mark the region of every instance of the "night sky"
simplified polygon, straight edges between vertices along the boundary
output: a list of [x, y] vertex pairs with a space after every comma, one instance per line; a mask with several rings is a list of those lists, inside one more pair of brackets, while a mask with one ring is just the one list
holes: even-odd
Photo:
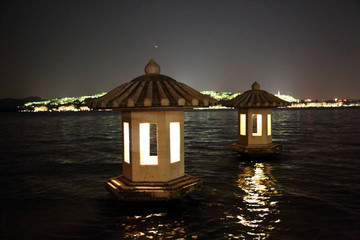
[[50, 1], [11, 1], [1, 0], [0, 8], [0, 98], [22, 98], [32, 96], [47, 98], [88, 95], [101, 92], [106, 92], [145, 73], [143, 68], [152, 57], [161, 66], [161, 72], [200, 91], [207, 90], [242, 92], [248, 90], [254, 81], [259, 82], [262, 89], [272, 93], [288, 94], [300, 99], [360, 98], [360, 2], [348, 0], [310, 0], [258, 1], [254, 0], [220, 1], [169, 1], [127, 1], [123, 0], [111, 1]]

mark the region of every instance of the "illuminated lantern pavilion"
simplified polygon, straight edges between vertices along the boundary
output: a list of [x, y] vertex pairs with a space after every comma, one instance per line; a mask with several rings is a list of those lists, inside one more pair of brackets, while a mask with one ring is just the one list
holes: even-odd
[[240, 152], [244, 154], [271, 154], [279, 152], [282, 148], [280, 144], [274, 143], [272, 141], [272, 108], [289, 105], [289, 103], [267, 92], [260, 89], [260, 85], [256, 82], [252, 86], [252, 90], [249, 90], [231, 100], [224, 104], [229, 107], [234, 107], [238, 109], [238, 124], [239, 128], [238, 135], [238, 142], [232, 144], [229, 148], [232, 150]]
[[147, 201], [152, 200], [169, 200], [183, 197], [201, 186], [201, 180], [184, 172], [184, 110], [199, 107], [206, 107], [214, 104], [215, 100], [203, 95], [194, 89], [167, 76], [160, 74], [160, 67], [152, 58], [145, 68], [145, 75], [140, 76], [116, 88], [105, 95], [91, 102], [91, 108], [119, 110], [122, 112], [123, 162], [123, 175], [111, 178], [106, 183], [105, 188], [121, 200]]

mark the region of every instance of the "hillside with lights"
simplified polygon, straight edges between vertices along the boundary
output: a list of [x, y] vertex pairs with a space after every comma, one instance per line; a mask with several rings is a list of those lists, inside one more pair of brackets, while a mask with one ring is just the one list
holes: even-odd
[[[57, 98], [46, 100], [42, 99], [39, 97], [35, 97], [19, 100], [21, 99], [0, 99], [0, 111], [9, 111], [32, 112], [53, 112], [76, 111], [89, 111], [93, 110], [86, 105], [86, 101], [100, 97], [106, 94], [106, 92], [86, 96]], [[360, 100], [344, 99], [322, 100], [314, 100], [310, 99], [302, 100], [297, 99], [289, 95], [284, 95], [279, 92], [273, 95], [291, 103], [291, 105], [287, 108], [307, 108], [330, 107], [360, 107]], [[209, 90], [200, 92], [218, 101], [218, 105], [212, 108], [216, 109], [227, 108], [227, 107], [222, 106], [223, 103], [234, 98], [242, 93], [239, 93], [212, 91]]]

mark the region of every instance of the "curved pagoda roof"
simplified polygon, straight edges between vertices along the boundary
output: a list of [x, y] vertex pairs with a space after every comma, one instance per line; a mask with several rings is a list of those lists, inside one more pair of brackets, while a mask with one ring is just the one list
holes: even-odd
[[252, 90], [249, 90], [225, 103], [225, 106], [231, 107], [242, 108], [268, 107], [274, 107], [285, 106], [290, 105], [290, 103], [279, 98], [263, 90], [260, 90], [260, 85], [256, 82], [255, 81], [252, 85]]
[[176, 108], [189, 109], [197, 107], [207, 107], [215, 104], [216, 100], [202, 94], [198, 91], [165, 75], [160, 74], [160, 67], [152, 58], [145, 67], [145, 75], [140, 76], [127, 83], [121, 85], [101, 97], [90, 102], [90, 107], [99, 109], [103, 108], [110, 109], [138, 109], [159, 108], [164, 109], [169, 108], [171, 109]]

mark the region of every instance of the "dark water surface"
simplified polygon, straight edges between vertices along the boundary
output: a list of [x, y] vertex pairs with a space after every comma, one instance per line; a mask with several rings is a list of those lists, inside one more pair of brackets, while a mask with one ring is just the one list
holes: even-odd
[[186, 172], [202, 179], [204, 184], [202, 191], [180, 200], [163, 203], [123, 203], [116, 200], [104, 189], [104, 182], [109, 178], [121, 174], [121, 114], [117, 112], [61, 113], [4, 113], [0, 115], [1, 199], [0, 225], [1, 229], [0, 239], [360, 239], [360, 109], [278, 109], [273, 112], [273, 140], [283, 145], [283, 152], [275, 158], [242, 159], [238, 153], [227, 150], [227, 146], [237, 140], [237, 112], [233, 110], [195, 111], [185, 111], [185, 156]]

